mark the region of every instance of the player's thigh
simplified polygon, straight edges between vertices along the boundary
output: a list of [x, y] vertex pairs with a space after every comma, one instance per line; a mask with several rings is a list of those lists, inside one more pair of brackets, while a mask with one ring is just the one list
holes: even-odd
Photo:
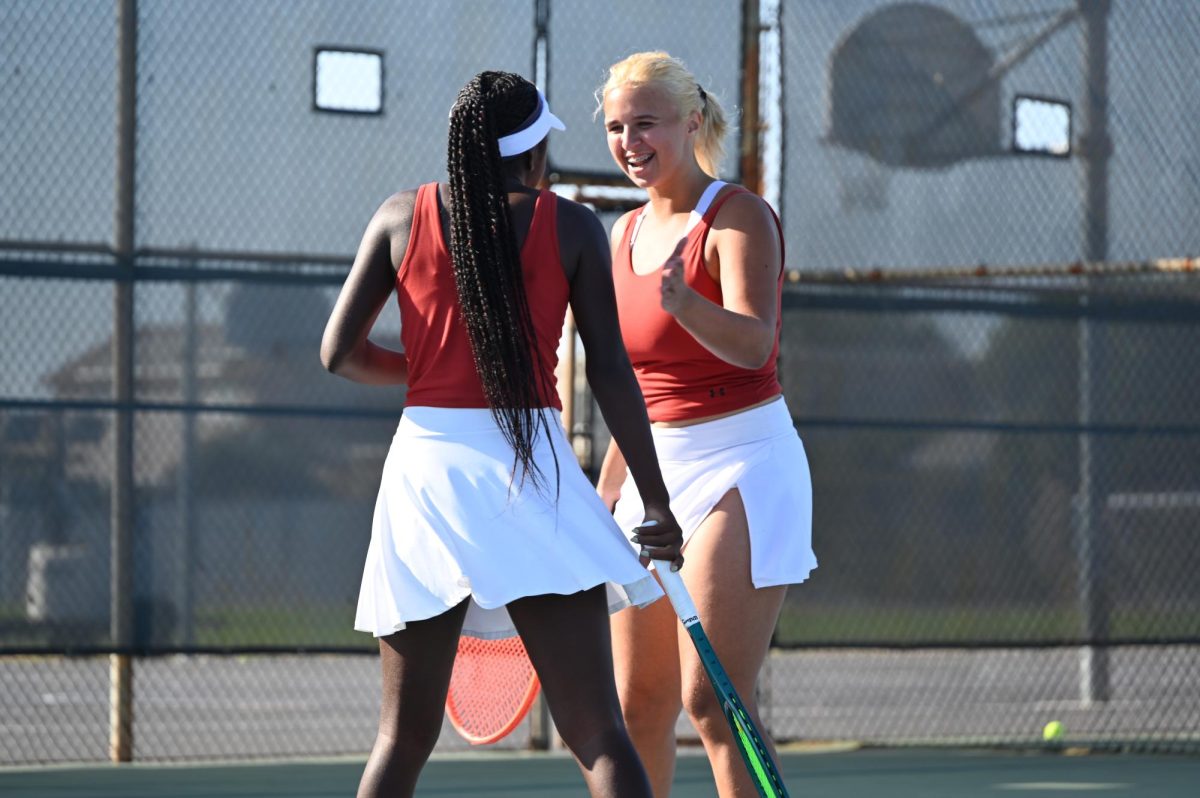
[[405, 629], [379, 639], [382, 681], [381, 731], [392, 733], [398, 730], [435, 726], [439, 729], [459, 638], [468, 603], [464, 602], [434, 618], [409, 623]]
[[677, 712], [680, 680], [678, 639], [676, 633], [679, 621], [668, 599], [664, 597], [643, 608], [627, 608], [611, 616], [614, 665], [617, 685], [623, 706], [646, 706], [647, 701], [671, 704]]
[[[747, 520], [740, 493], [734, 488], [720, 500], [690, 540], [686, 552], [686, 563], [681, 573], [696, 604], [705, 630], [717, 654], [735, 686], [745, 698], [752, 693], [758, 673], [769, 651], [770, 642], [786, 593], [786, 585], [755, 590], [751, 580], [750, 542]], [[690, 651], [682, 663], [686, 680], [693, 682], [703, 674], [698, 658]]]
[[613, 680], [612, 655], [605, 585], [569, 595], [544, 595], [528, 597], [509, 603], [508, 610], [535, 668], [552, 711], [557, 707], [608, 711], [618, 706]]

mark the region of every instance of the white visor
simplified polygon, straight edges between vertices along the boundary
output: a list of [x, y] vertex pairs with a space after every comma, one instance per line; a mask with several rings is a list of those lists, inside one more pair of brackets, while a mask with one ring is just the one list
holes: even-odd
[[538, 105], [528, 121], [519, 130], [498, 139], [499, 150], [502, 158], [518, 155], [533, 148], [546, 137], [550, 129], [565, 130], [565, 126], [561, 120], [551, 112], [548, 102], [539, 89], [538, 94]]

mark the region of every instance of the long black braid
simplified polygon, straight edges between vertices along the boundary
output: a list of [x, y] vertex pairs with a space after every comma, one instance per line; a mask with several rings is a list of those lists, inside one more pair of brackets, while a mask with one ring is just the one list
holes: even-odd
[[[517, 74], [484, 71], [471, 80], [460, 92], [451, 113], [448, 146], [450, 252], [460, 308], [469, 335], [475, 368], [492, 414], [514, 453], [514, 478], [519, 464], [522, 482], [527, 475], [537, 489], [544, 487], [544, 477], [534, 458], [534, 444], [540, 427], [550, 434], [545, 417], [537, 408], [548, 406], [552, 389], [545, 379], [527, 296], [518, 247], [512, 225], [497, 137], [514, 131], [538, 106], [537, 88]], [[555, 454], [556, 482], [559, 464]]]

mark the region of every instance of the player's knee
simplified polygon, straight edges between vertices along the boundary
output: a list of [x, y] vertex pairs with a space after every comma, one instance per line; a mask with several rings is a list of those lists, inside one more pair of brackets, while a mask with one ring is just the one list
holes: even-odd
[[580, 762], [588, 767], [598, 759], [624, 753], [632, 748], [627, 730], [616, 716], [603, 721], [594, 719], [556, 724], [564, 744]]
[[625, 724], [634, 738], [638, 739], [645, 735], [654, 735], [664, 728], [673, 728], [681, 709], [681, 703], [675, 693], [661, 689], [631, 689], [623, 690], [621, 696], [621, 709]]
[[[684, 692], [684, 708], [694, 726], [704, 737], [719, 736], [727, 733], [727, 723], [724, 710], [710, 684], [705, 680], [696, 679], [690, 681]], [[752, 710], [752, 690], [749, 695], [751, 704], [746, 709]], [[747, 695], [743, 691], [739, 691], [739, 695]]]
[[555, 724], [559, 735], [568, 749], [577, 754], [600, 745], [614, 732], [624, 733], [624, 726], [615, 712], [599, 713], [571, 712], [569, 716], [564, 718], [555, 717]]
[[376, 744], [378, 748], [382, 748], [387, 759], [417, 765], [423, 764], [433, 752], [441, 733], [441, 724], [414, 724], [402, 724], [395, 728], [387, 731], [381, 731]]
[[683, 707], [689, 718], [699, 731], [703, 732], [708, 724], [724, 723], [721, 708], [712, 689], [706, 682], [698, 681], [693, 681], [685, 687], [683, 697]]

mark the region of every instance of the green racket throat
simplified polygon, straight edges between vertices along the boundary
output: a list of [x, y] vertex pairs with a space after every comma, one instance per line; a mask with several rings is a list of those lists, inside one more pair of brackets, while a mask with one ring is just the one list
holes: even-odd
[[759, 794], [763, 798], [788, 798], [789, 794], [762, 738], [720, 662], [697, 618], [686, 627], [699, 655], [706, 674], [721, 705], [741, 756]]
[[776, 772], [772, 777], [774, 769], [767, 756], [765, 751], [760, 753], [754, 741], [755, 735], [752, 727], [748, 727], [736, 713], [733, 707], [727, 704], [726, 715], [732, 729], [736, 729], [740, 752], [747, 767], [755, 780], [755, 785], [762, 796], [787, 796], [787, 792]]

